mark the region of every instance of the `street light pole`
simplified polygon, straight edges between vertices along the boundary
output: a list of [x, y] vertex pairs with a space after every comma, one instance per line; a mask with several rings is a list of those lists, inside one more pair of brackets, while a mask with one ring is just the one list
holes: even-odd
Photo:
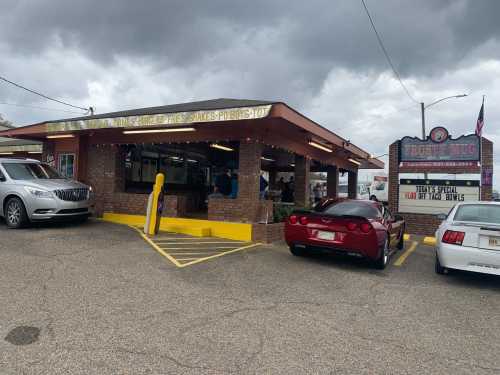
[[[458, 95], [455, 95], [442, 98], [431, 103], [426, 106], [423, 101], [420, 104], [421, 108], [421, 112], [422, 132], [422, 140], [426, 140], [425, 118], [425, 109], [442, 101], [453, 98], [460, 98], [465, 97], [468, 95], [466, 94], [462, 94]], [[427, 179], [427, 173], [424, 173], [424, 178]]]
[[425, 120], [425, 106], [423, 102], [420, 103], [421, 107], [421, 112], [422, 130], [422, 140], [425, 140], [426, 138]]

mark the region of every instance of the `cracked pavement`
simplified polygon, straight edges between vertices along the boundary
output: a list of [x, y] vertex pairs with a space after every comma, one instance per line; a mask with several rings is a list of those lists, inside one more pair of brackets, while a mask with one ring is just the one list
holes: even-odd
[[[150, 248], [134, 231], [127, 227], [92, 220], [85, 224], [45, 225], [23, 230], [9, 230], [0, 222], [0, 374], [378, 374], [496, 374], [500, 373], [500, 277], [459, 273], [443, 277], [434, 274], [432, 248], [419, 246], [402, 267], [389, 266], [385, 271], [374, 270], [358, 260], [321, 256], [299, 258], [291, 256], [284, 245], [262, 246], [182, 269], [176, 268]], [[41, 329], [38, 341], [27, 346], [15, 346], [2, 339], [17, 326], [33, 326]]]

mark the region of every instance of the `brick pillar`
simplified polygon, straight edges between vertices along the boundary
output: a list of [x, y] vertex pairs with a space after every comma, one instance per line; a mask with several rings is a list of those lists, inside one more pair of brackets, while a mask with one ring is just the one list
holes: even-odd
[[348, 171], [348, 198], [351, 199], [356, 199], [357, 197], [357, 192], [358, 176], [358, 172], [356, 171]]
[[89, 147], [88, 159], [87, 180], [90, 185], [94, 188], [95, 193], [96, 211], [96, 215], [101, 216], [104, 211], [113, 211], [114, 194], [123, 190], [122, 182], [125, 181], [121, 172], [120, 165], [124, 164], [119, 146], [104, 145], [98, 147], [94, 145]]
[[241, 141], [239, 149], [238, 188], [238, 199], [245, 201], [252, 205], [259, 201], [260, 183], [261, 160], [262, 150], [262, 145], [252, 141]]
[[299, 155], [295, 154], [295, 158], [294, 195], [295, 205], [302, 207], [310, 207], [310, 159]]
[[337, 198], [338, 196], [339, 174], [337, 166], [328, 166], [327, 169], [327, 197], [330, 198]]
[[399, 206], [399, 147], [399, 140], [390, 145], [389, 150], [389, 162], [388, 185], [388, 202], [389, 210], [394, 213], [398, 212]]
[[[482, 166], [483, 170], [491, 169], [493, 173], [493, 144], [489, 139], [482, 138], [481, 151], [481, 158]], [[488, 186], [481, 186], [481, 195], [480, 200], [488, 201], [492, 200], [492, 185]]]

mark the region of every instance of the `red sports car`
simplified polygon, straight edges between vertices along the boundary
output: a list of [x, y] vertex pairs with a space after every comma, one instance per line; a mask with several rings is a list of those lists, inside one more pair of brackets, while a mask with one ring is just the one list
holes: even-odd
[[386, 207], [379, 202], [367, 200], [327, 200], [312, 211], [296, 211], [287, 219], [285, 226], [285, 239], [293, 255], [303, 255], [309, 251], [325, 251], [342, 253], [353, 256], [366, 258], [372, 261], [377, 268], [384, 269], [387, 265], [389, 256], [397, 249], [402, 249], [404, 244], [405, 221], [400, 215], [393, 216]]

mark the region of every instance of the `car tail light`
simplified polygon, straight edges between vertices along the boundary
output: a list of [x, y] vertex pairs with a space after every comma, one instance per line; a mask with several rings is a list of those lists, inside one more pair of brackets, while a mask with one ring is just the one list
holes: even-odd
[[297, 216], [295, 215], [291, 215], [289, 218], [290, 225], [291, 224], [297, 224], [298, 220]]
[[465, 233], [463, 232], [448, 230], [447, 229], [442, 238], [442, 242], [452, 244], [458, 245], [462, 245], [463, 240], [465, 236]]
[[369, 223], [362, 223], [360, 226], [360, 228], [361, 232], [365, 233], [369, 233], [371, 231], [372, 227], [373, 226]]
[[305, 216], [301, 216], [299, 220], [300, 224], [305, 225], [309, 224], [308, 223], [308, 218]]
[[349, 231], [352, 231], [356, 229], [357, 227], [357, 223], [349, 222], [346, 226]]

